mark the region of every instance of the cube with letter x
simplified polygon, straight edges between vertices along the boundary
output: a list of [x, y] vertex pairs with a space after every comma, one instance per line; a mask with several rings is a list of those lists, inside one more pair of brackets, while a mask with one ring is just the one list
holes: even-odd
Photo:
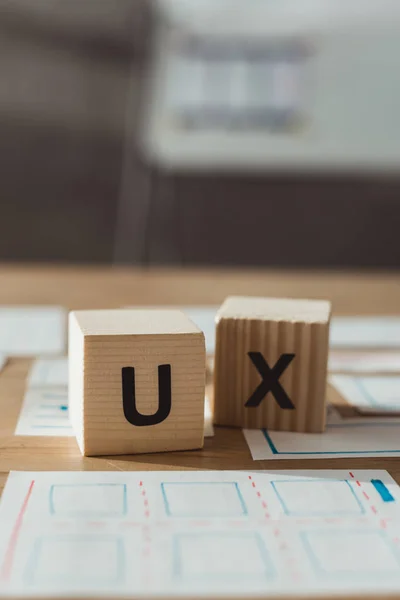
[[216, 320], [216, 346], [214, 376], [214, 422], [219, 425], [303, 432], [322, 432], [325, 427], [326, 407], [325, 402], [331, 304], [327, 301], [246, 297], [228, 297], [218, 312]]
[[82, 454], [91, 456], [195, 449], [203, 446], [206, 355], [204, 334], [182, 312], [175, 310], [126, 310], [79, 311], [71, 313], [69, 323], [69, 405], [71, 422]]

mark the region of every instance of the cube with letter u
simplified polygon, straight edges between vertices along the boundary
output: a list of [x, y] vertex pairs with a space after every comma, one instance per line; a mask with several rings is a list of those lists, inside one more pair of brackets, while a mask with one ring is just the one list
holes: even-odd
[[331, 306], [329, 301], [244, 297], [228, 297], [218, 312], [216, 327], [216, 348], [214, 374], [214, 422], [219, 425], [304, 432], [321, 432], [325, 429], [326, 407], [325, 402], [329, 333]]
[[204, 430], [205, 365], [206, 361], [204, 334], [181, 312], [176, 310], [127, 310], [100, 310], [71, 312], [69, 320], [69, 404], [71, 421], [82, 454], [92, 456], [196, 449], [203, 446]]

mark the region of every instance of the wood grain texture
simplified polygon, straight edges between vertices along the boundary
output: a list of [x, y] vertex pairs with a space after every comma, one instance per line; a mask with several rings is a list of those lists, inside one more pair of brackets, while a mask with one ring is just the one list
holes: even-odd
[[[143, 453], [198, 449], [204, 445], [204, 403], [206, 368], [206, 359], [204, 334], [182, 313], [176, 310], [102, 310], [98, 311], [79, 311], [70, 313], [69, 376], [69, 402], [71, 419], [82, 454], [87, 456]], [[159, 365], [171, 365], [171, 410], [167, 417], [157, 424], [146, 426], [135, 426], [125, 417], [122, 399], [122, 368], [134, 367], [136, 409], [143, 415], [156, 415], [159, 405], [159, 380], [158, 369]], [[135, 402], [132, 388], [131, 403]]]
[[[325, 397], [331, 305], [326, 301], [238, 297], [228, 297], [217, 313], [217, 322], [214, 385], [214, 423], [218, 425], [275, 430], [315, 433], [324, 431], [326, 410]], [[257, 406], [245, 406], [263, 379], [249, 356], [249, 352], [259, 352], [272, 370], [282, 355], [289, 354], [295, 355], [279, 378], [279, 382], [295, 409], [282, 408], [270, 390]]]

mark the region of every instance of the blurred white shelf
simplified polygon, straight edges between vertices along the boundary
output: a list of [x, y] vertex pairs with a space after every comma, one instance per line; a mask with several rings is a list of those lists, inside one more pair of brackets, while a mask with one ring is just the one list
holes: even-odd
[[400, 0], [278, 0], [252, 0], [251, 4], [242, 0], [157, 0], [158, 19], [143, 135], [144, 150], [150, 160], [168, 168], [188, 169], [299, 170], [397, 170], [400, 164], [400, 75], [397, 62], [400, 55]]

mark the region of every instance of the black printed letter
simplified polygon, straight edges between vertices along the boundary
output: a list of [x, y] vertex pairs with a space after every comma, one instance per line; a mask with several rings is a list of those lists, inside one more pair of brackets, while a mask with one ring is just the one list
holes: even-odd
[[159, 404], [158, 409], [153, 415], [144, 415], [139, 412], [136, 407], [135, 376], [135, 369], [132, 367], [126, 367], [122, 368], [122, 385], [123, 405], [124, 415], [128, 422], [135, 426], [149, 426], [159, 424], [167, 418], [171, 410], [171, 366], [168, 364], [158, 366], [158, 374]]
[[246, 407], [258, 407], [261, 402], [266, 395], [271, 392], [275, 398], [280, 408], [292, 410], [295, 408], [292, 402], [279, 382], [279, 378], [294, 358], [295, 354], [282, 354], [272, 370], [260, 352], [248, 352], [248, 355], [262, 378], [261, 382], [252, 395], [245, 404]]

